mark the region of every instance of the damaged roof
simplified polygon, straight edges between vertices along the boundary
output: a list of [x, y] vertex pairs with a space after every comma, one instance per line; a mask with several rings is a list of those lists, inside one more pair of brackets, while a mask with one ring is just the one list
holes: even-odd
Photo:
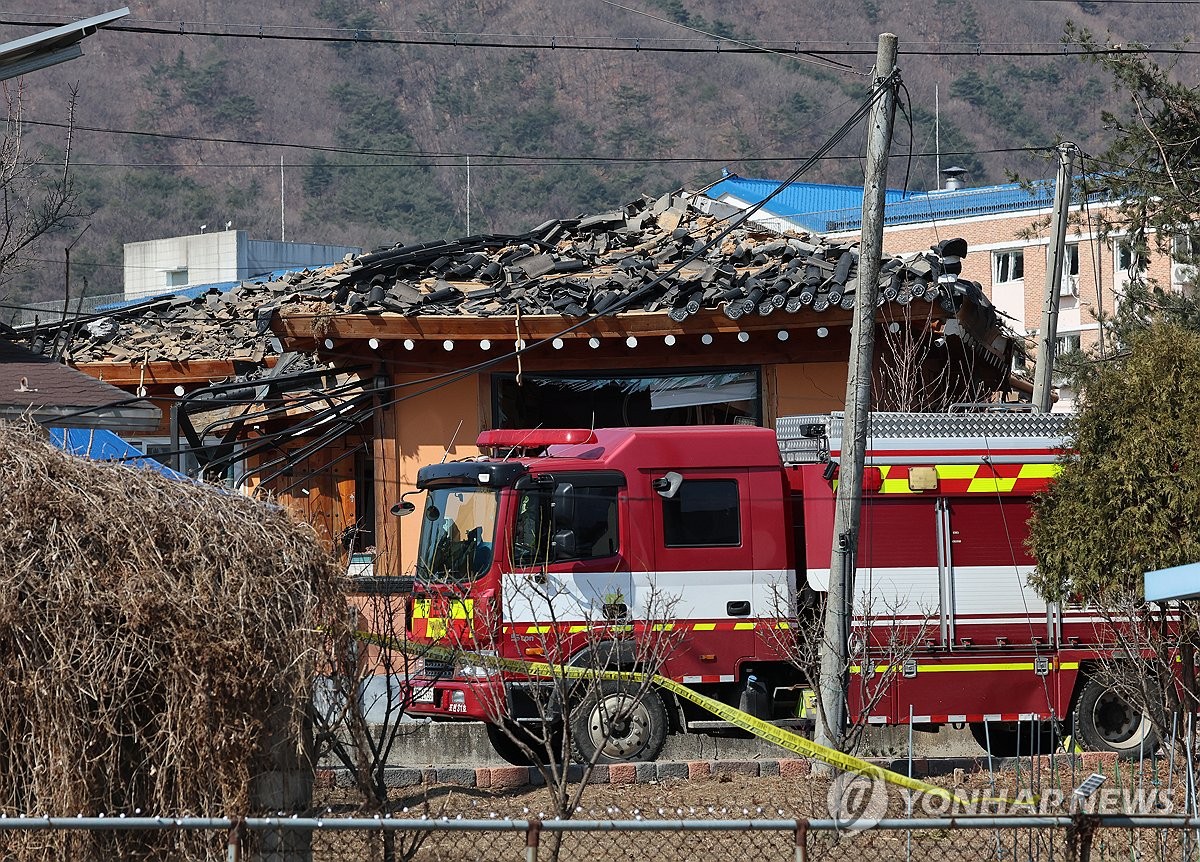
[[[619, 209], [577, 218], [551, 220], [521, 235], [488, 234], [374, 250], [325, 269], [291, 273], [281, 279], [261, 284], [243, 283], [226, 292], [216, 288], [196, 297], [168, 297], [78, 319], [63, 358], [73, 363], [182, 361], [196, 359], [233, 359], [261, 363], [282, 349], [270, 329], [273, 317], [293, 312], [333, 314], [472, 317], [550, 315], [565, 317], [564, 325], [584, 317], [659, 312], [679, 323], [706, 308], [732, 319], [853, 309], [858, 281], [857, 243], [833, 242], [811, 234], [783, 234], [747, 222], [674, 272], [670, 271], [717, 237], [729, 224], [696, 208], [682, 192], [642, 198]], [[964, 304], [971, 305], [971, 328], [1001, 330], [1001, 321], [977, 283], [939, 275], [939, 259], [933, 252], [883, 260], [880, 303], [928, 300], [953, 317]], [[50, 351], [56, 326], [20, 331], [35, 350]]]

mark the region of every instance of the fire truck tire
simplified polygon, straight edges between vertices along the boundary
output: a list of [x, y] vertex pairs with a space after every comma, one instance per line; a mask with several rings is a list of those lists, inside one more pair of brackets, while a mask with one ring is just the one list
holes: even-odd
[[1058, 741], [1057, 734], [1049, 722], [1043, 721], [1036, 725], [1031, 721], [1017, 722], [1005, 722], [995, 721], [990, 723], [974, 722], [970, 724], [971, 733], [979, 745], [994, 757], [1007, 757], [1028, 756], [1034, 754], [1049, 754], [1055, 747]]
[[1149, 717], [1130, 705], [1115, 692], [1097, 680], [1088, 678], [1078, 696], [1073, 713], [1073, 736], [1086, 750], [1117, 753], [1120, 758], [1134, 759], [1157, 750], [1159, 746], [1158, 736]]
[[[544, 741], [540, 741], [535, 734], [513, 721], [508, 721], [502, 726], [490, 723], [486, 724], [487, 735], [490, 743], [499, 757], [511, 764], [521, 766], [529, 766], [548, 762], [550, 754]], [[552, 735], [550, 747], [554, 745]]]
[[655, 689], [646, 690], [635, 700], [637, 692], [626, 684], [605, 681], [588, 693], [576, 704], [568, 716], [573, 754], [579, 762], [590, 762], [595, 756], [595, 762], [603, 764], [652, 761], [656, 759], [664, 746], [668, 730], [668, 717], [661, 697]]

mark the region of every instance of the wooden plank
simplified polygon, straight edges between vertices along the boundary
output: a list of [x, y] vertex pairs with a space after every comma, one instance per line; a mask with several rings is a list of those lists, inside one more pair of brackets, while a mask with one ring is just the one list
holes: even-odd
[[[376, 553], [374, 575], [397, 576], [402, 574], [399, 519], [391, 514], [390, 507], [397, 499], [400, 487], [400, 451], [398, 437], [398, 405], [392, 404], [374, 411], [373, 461], [374, 465], [375, 528]], [[381, 395], [381, 400], [386, 401], [395, 398], [393, 390], [385, 390]]]
[[[184, 360], [153, 362], [144, 364], [107, 362], [81, 363], [71, 366], [84, 373], [115, 386], [132, 386], [157, 384], [166, 385], [217, 381], [231, 376], [235, 373], [233, 360]], [[273, 367], [278, 358], [271, 356], [263, 361], [269, 367]]]

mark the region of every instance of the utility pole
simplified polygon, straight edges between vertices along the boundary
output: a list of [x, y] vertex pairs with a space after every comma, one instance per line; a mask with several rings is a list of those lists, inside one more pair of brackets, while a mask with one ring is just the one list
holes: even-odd
[[1040, 412], [1047, 413], [1051, 411], [1051, 389], [1057, 337], [1057, 325], [1065, 250], [1065, 242], [1072, 183], [1073, 166], [1078, 150], [1075, 144], [1063, 141], [1057, 148], [1059, 162], [1056, 180], [1054, 206], [1050, 227], [1050, 244], [1047, 259], [1046, 289], [1035, 371], [1033, 407]]
[[873, 89], [875, 97], [869, 123], [855, 310], [851, 333], [850, 360], [837, 487], [829, 579], [820, 670], [820, 696], [825, 723], [817, 722], [815, 741], [829, 747], [838, 747], [845, 723], [847, 668], [847, 643], [853, 606], [854, 580], [865, 453], [871, 395], [875, 318], [878, 299], [888, 155], [891, 143], [895, 110], [895, 79], [898, 39], [893, 33], [879, 35]]

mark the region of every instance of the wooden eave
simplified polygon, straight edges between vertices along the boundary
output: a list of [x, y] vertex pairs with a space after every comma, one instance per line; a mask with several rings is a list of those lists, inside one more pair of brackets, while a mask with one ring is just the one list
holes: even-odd
[[[580, 321], [575, 318], [554, 315], [522, 316], [519, 320], [520, 339], [531, 341], [560, 335], [564, 338], [614, 338], [692, 335], [764, 331], [849, 327], [853, 311], [839, 309], [819, 313], [808, 310], [793, 315], [781, 311], [765, 317], [752, 313], [734, 321], [717, 310], [703, 310], [681, 322], [674, 321], [664, 312], [632, 312], [591, 319], [570, 333], [562, 334], [563, 330]], [[272, 320], [272, 330], [283, 341], [285, 349], [309, 349], [317, 338], [340, 340], [377, 340], [514, 339], [518, 336], [518, 319], [514, 316], [479, 317], [463, 315], [431, 316], [407, 316], [395, 313], [322, 315], [310, 313], [280, 312]]]
[[[234, 360], [224, 359], [193, 359], [191, 360], [163, 361], [144, 363], [122, 362], [96, 362], [80, 363], [73, 366], [85, 374], [115, 386], [166, 385], [209, 383], [234, 377], [236, 373]], [[276, 357], [270, 356], [262, 361], [268, 367], [275, 365]], [[244, 360], [238, 360], [240, 366]]]

